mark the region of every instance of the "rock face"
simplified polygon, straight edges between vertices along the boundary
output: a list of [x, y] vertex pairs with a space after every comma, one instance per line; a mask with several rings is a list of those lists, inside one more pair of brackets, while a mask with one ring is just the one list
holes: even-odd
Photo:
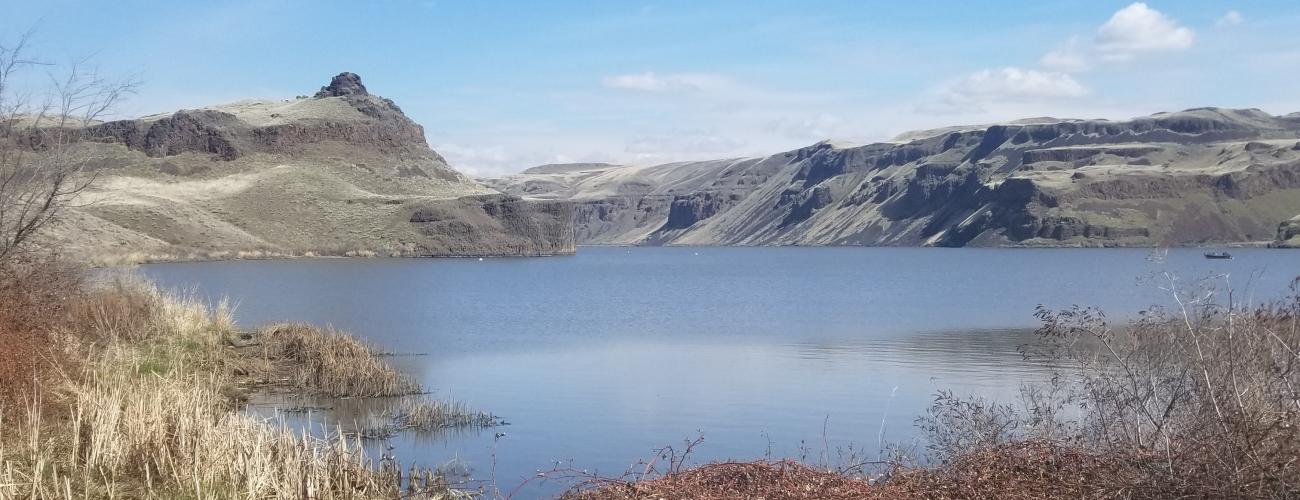
[[416, 253], [424, 255], [560, 255], [575, 253], [575, 242], [572, 227], [573, 205], [567, 202], [525, 201], [502, 194], [422, 203], [416, 208], [409, 219], [426, 237], [417, 243]]
[[355, 95], [370, 95], [365, 87], [361, 82], [360, 77], [354, 73], [348, 72], [344, 72], [333, 77], [329, 85], [323, 87], [313, 96], [317, 98], [340, 97]]
[[423, 128], [405, 116], [392, 101], [368, 93], [357, 74], [341, 73], [313, 98], [277, 101], [247, 101], [94, 125], [89, 133], [98, 180], [85, 195], [86, 205], [77, 209], [50, 235], [60, 247], [95, 260], [181, 260], [282, 254], [440, 256], [573, 254], [572, 208], [565, 203], [527, 201], [499, 193], [453, 170], [425, 141]]
[[1295, 248], [1300, 248], [1300, 214], [1296, 217], [1284, 222], [1279, 225], [1275, 244], [1280, 247]]
[[897, 141], [857, 146], [823, 143], [766, 157], [642, 166], [591, 166], [573, 169], [548, 168], [485, 181], [500, 191], [529, 198], [575, 201], [578, 243], [621, 244], [768, 245], [1082, 246], [1151, 246], [1283, 241], [1294, 239], [1300, 203], [1300, 115], [1273, 116], [1258, 110], [1201, 108], [1122, 121], [1035, 118], [1004, 124], [950, 128], [904, 134]]

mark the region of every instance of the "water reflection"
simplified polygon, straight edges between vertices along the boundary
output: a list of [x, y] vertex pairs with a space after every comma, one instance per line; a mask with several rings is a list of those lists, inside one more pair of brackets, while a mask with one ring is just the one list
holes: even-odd
[[[1174, 250], [1154, 261], [1147, 250], [1048, 250], [777, 248], [584, 248], [574, 258], [463, 260], [317, 260], [157, 265], [142, 268], [165, 286], [194, 287], [215, 299], [226, 295], [238, 301], [237, 318], [244, 326], [286, 320], [328, 324], [354, 332], [392, 352], [428, 354], [388, 358], [401, 369], [416, 375], [440, 397], [453, 398], [505, 418], [513, 425], [483, 432], [398, 435], [375, 448], [423, 465], [458, 464], [480, 478], [490, 476], [507, 489], [558, 462], [617, 474], [660, 447], [703, 434], [696, 460], [773, 456], [800, 457], [811, 448], [827, 454], [850, 443], [874, 452], [882, 439], [905, 443], [916, 439], [913, 422], [940, 388], [1005, 400], [1016, 397], [1022, 384], [1045, 380], [1051, 375], [1022, 359], [1018, 346], [1033, 340], [1034, 306], [1096, 305], [1118, 319], [1169, 297], [1142, 277], [1171, 272], [1181, 276], [1229, 275], [1250, 283], [1256, 301], [1281, 295], [1300, 269], [1296, 252], [1242, 249], [1229, 261], [1206, 261], [1198, 250]], [[293, 422], [337, 428], [348, 423], [364, 423], [387, 403], [295, 400], [268, 404], [331, 408], [321, 412], [284, 414], [262, 405], [254, 410]], [[531, 484], [520, 497], [540, 496], [553, 487]]]

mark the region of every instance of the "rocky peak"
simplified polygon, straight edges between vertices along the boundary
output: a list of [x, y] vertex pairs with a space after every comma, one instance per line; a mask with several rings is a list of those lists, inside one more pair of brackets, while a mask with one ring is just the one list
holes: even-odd
[[354, 95], [369, 95], [368, 91], [362, 83], [359, 75], [349, 72], [343, 72], [333, 77], [329, 85], [322, 87], [320, 91], [315, 94], [316, 98], [351, 96]]

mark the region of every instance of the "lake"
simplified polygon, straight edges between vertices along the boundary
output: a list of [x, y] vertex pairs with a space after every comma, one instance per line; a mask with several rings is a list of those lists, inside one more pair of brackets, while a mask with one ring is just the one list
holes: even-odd
[[[1238, 301], [1280, 298], [1300, 271], [1300, 251], [1233, 248], [1233, 260], [1206, 260], [1201, 250], [850, 248], [656, 248], [582, 247], [574, 257], [475, 259], [320, 259], [147, 265], [140, 270], [166, 287], [190, 289], [213, 300], [226, 295], [237, 303], [236, 320], [249, 327], [280, 321], [303, 321], [345, 329], [388, 351], [415, 355], [390, 358], [401, 368], [419, 376], [436, 393], [503, 417], [510, 426], [435, 437], [402, 435], [387, 443], [402, 461], [433, 465], [457, 461], [479, 479], [493, 479], [504, 492], [556, 464], [617, 475], [663, 446], [703, 435], [692, 456], [695, 463], [730, 458], [794, 457], [817, 461], [850, 445], [875, 456], [882, 440], [906, 445], [918, 439], [913, 423], [940, 388], [1010, 400], [1024, 383], [1045, 380], [1046, 372], [1023, 361], [1017, 347], [1033, 339], [1035, 306], [1097, 305], [1112, 318], [1128, 318], [1147, 305], [1169, 303], [1167, 272], [1183, 288], [1204, 277], [1233, 287]], [[533, 481], [516, 498], [548, 495], [564, 485]]]

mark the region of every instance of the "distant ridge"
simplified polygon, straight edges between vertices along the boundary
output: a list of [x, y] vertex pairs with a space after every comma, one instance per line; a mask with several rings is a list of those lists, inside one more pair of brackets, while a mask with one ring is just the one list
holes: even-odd
[[615, 164], [603, 163], [564, 163], [562, 164], [547, 164], [534, 167], [525, 170], [521, 173], [530, 174], [550, 174], [574, 172], [590, 170], [618, 168], [624, 166]]
[[1300, 246], [1300, 112], [1277, 117], [1256, 109], [1232, 109], [1205, 107], [1123, 120], [1033, 118], [996, 124], [952, 127], [904, 133], [890, 142], [853, 146], [826, 142], [764, 157], [597, 169], [535, 169], [485, 182], [501, 191], [534, 199], [575, 201], [577, 238], [582, 244], [1038, 246], [1152, 246], [1217, 244]]

